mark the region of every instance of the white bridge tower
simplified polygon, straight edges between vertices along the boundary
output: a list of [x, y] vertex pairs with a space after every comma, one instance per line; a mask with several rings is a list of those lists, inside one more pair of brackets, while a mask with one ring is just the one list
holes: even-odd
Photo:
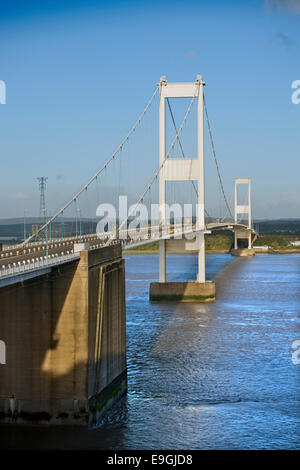
[[[252, 248], [252, 226], [251, 203], [251, 178], [249, 177], [247, 178], [235, 178], [234, 188], [234, 192], [235, 224], [238, 224], [238, 215], [242, 214], [246, 214], [248, 219], [248, 231], [242, 230], [236, 230], [234, 233], [234, 250], [238, 249], [238, 239], [243, 238], [248, 238], [248, 249]], [[247, 198], [247, 202], [243, 205], [239, 205], [238, 194], [238, 185], [248, 185]]]
[[[159, 153], [160, 159], [159, 163], [162, 167], [159, 178], [160, 225], [164, 228], [166, 220], [166, 212], [165, 208], [166, 198], [166, 181], [195, 181], [197, 185], [198, 198], [196, 218], [199, 232], [197, 233], [198, 253], [198, 269], [197, 282], [205, 283], [205, 245], [204, 232], [205, 228], [204, 213], [204, 127], [203, 104], [203, 88], [205, 84], [200, 74], [194, 83], [167, 83], [165, 77], [161, 77], [160, 84], [159, 132]], [[166, 158], [166, 127], [165, 100], [168, 98], [194, 98], [197, 102], [197, 146], [198, 144], [197, 158]], [[159, 240], [159, 282], [163, 283], [167, 282], [166, 268], [166, 240]]]

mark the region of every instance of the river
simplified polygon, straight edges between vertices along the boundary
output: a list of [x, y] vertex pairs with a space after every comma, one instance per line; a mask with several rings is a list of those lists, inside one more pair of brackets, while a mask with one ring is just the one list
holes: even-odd
[[[206, 257], [208, 279], [215, 279], [217, 286], [217, 301], [211, 304], [177, 303], [150, 303], [148, 299], [149, 283], [157, 279], [158, 255], [126, 255], [128, 394], [103, 418], [97, 429], [5, 427], [5, 435], [2, 442], [8, 448], [125, 449], [300, 449], [300, 387], [299, 378], [300, 366], [292, 363], [292, 342], [300, 338], [299, 324], [300, 304], [300, 255], [258, 255], [252, 258], [233, 258], [229, 255], [215, 254]], [[196, 255], [168, 255], [169, 281], [195, 279], [197, 264]]]

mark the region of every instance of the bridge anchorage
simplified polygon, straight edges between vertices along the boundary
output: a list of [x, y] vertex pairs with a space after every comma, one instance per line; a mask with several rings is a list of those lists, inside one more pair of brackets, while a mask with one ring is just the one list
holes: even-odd
[[[205, 204], [204, 191], [205, 187], [204, 174], [204, 109], [206, 114], [212, 145], [214, 150], [203, 90], [205, 83], [199, 74], [194, 83], [167, 83], [165, 76], [160, 79], [159, 126], [159, 163], [160, 167], [159, 180], [160, 226], [166, 227], [166, 181], [190, 181], [197, 186], [196, 224], [191, 229], [195, 232], [196, 238], [194, 242], [182, 239], [186, 250], [198, 251], [198, 272], [196, 281], [180, 282], [167, 282], [166, 266], [167, 236], [159, 240], [159, 282], [153, 282], [150, 286], [150, 300], [157, 301], [212, 302], [216, 297], [215, 282], [206, 280], [205, 265], [205, 235], [213, 230], [224, 230], [228, 229], [234, 231], [234, 248], [231, 255], [240, 256], [253, 255], [252, 242], [253, 233], [251, 217], [251, 208], [250, 179], [235, 179], [235, 217], [233, 223], [205, 223]], [[190, 98], [197, 101], [197, 158], [181, 158], [168, 158], [166, 151], [166, 101], [170, 98]], [[237, 192], [237, 185], [248, 183], [248, 200], [246, 205], [238, 205]], [[248, 214], [248, 226], [238, 222], [238, 214]], [[248, 239], [248, 248], [238, 249], [238, 239]], [[224, 191], [219, 169], [217, 164], [218, 173], [224, 197]], [[175, 127], [176, 135], [179, 141], [178, 132]], [[230, 213], [230, 209], [225, 197], [226, 203]], [[171, 239], [167, 243], [171, 245]], [[214, 151], [214, 156], [217, 163]]]

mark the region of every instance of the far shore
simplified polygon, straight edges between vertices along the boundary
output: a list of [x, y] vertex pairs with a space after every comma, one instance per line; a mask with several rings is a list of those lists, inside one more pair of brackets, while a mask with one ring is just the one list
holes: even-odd
[[[255, 254], [300, 254], [300, 249], [287, 249], [285, 250], [276, 250], [269, 251], [255, 250]], [[159, 254], [159, 250], [143, 250], [134, 249], [130, 250], [127, 250], [123, 251], [123, 254], [127, 255], [134, 254], [138, 254], [136, 255], [143, 254]], [[231, 250], [206, 250], [205, 254], [230, 254]], [[167, 252], [167, 254], [195, 254], [198, 252], [195, 250], [191, 250], [189, 251], [185, 251]]]
[[[127, 250], [123, 251], [123, 254], [159, 254], [159, 252], [157, 249], [153, 250], [143, 250], [133, 249], [131, 250]], [[195, 254], [199, 252], [196, 250], [190, 250], [188, 251], [168, 251], [167, 254]], [[230, 250], [206, 250], [206, 254], [225, 254], [230, 253]]]

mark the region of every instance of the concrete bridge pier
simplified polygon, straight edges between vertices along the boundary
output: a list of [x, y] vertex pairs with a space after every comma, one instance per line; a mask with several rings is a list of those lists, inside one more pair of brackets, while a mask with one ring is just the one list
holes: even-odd
[[231, 255], [233, 256], [242, 257], [250, 257], [255, 255], [255, 250], [252, 248], [240, 248], [236, 249], [232, 249], [231, 251]]
[[[196, 281], [180, 282], [167, 282], [166, 270], [160, 282], [154, 282], [150, 284], [150, 292], [149, 297], [151, 301], [204, 302], [213, 302], [216, 296], [215, 283], [211, 281], [202, 281], [202, 276], [198, 274]], [[176, 239], [164, 240], [164, 245], [165, 260], [167, 252], [177, 253], [198, 253], [198, 266], [204, 270], [199, 273], [202, 274], [206, 272], [203, 268], [203, 262], [205, 267], [205, 249], [204, 234], [197, 234], [195, 241], [188, 241], [183, 238], [181, 239]], [[203, 250], [201, 253], [201, 257], [199, 257], [199, 248]]]
[[38, 273], [33, 278], [0, 287], [0, 336], [6, 348], [5, 361], [0, 362], [0, 422], [55, 424], [93, 424], [117, 400], [126, 392], [126, 338], [125, 315], [125, 275], [120, 243], [112, 246], [80, 251], [80, 259], [75, 259]]

